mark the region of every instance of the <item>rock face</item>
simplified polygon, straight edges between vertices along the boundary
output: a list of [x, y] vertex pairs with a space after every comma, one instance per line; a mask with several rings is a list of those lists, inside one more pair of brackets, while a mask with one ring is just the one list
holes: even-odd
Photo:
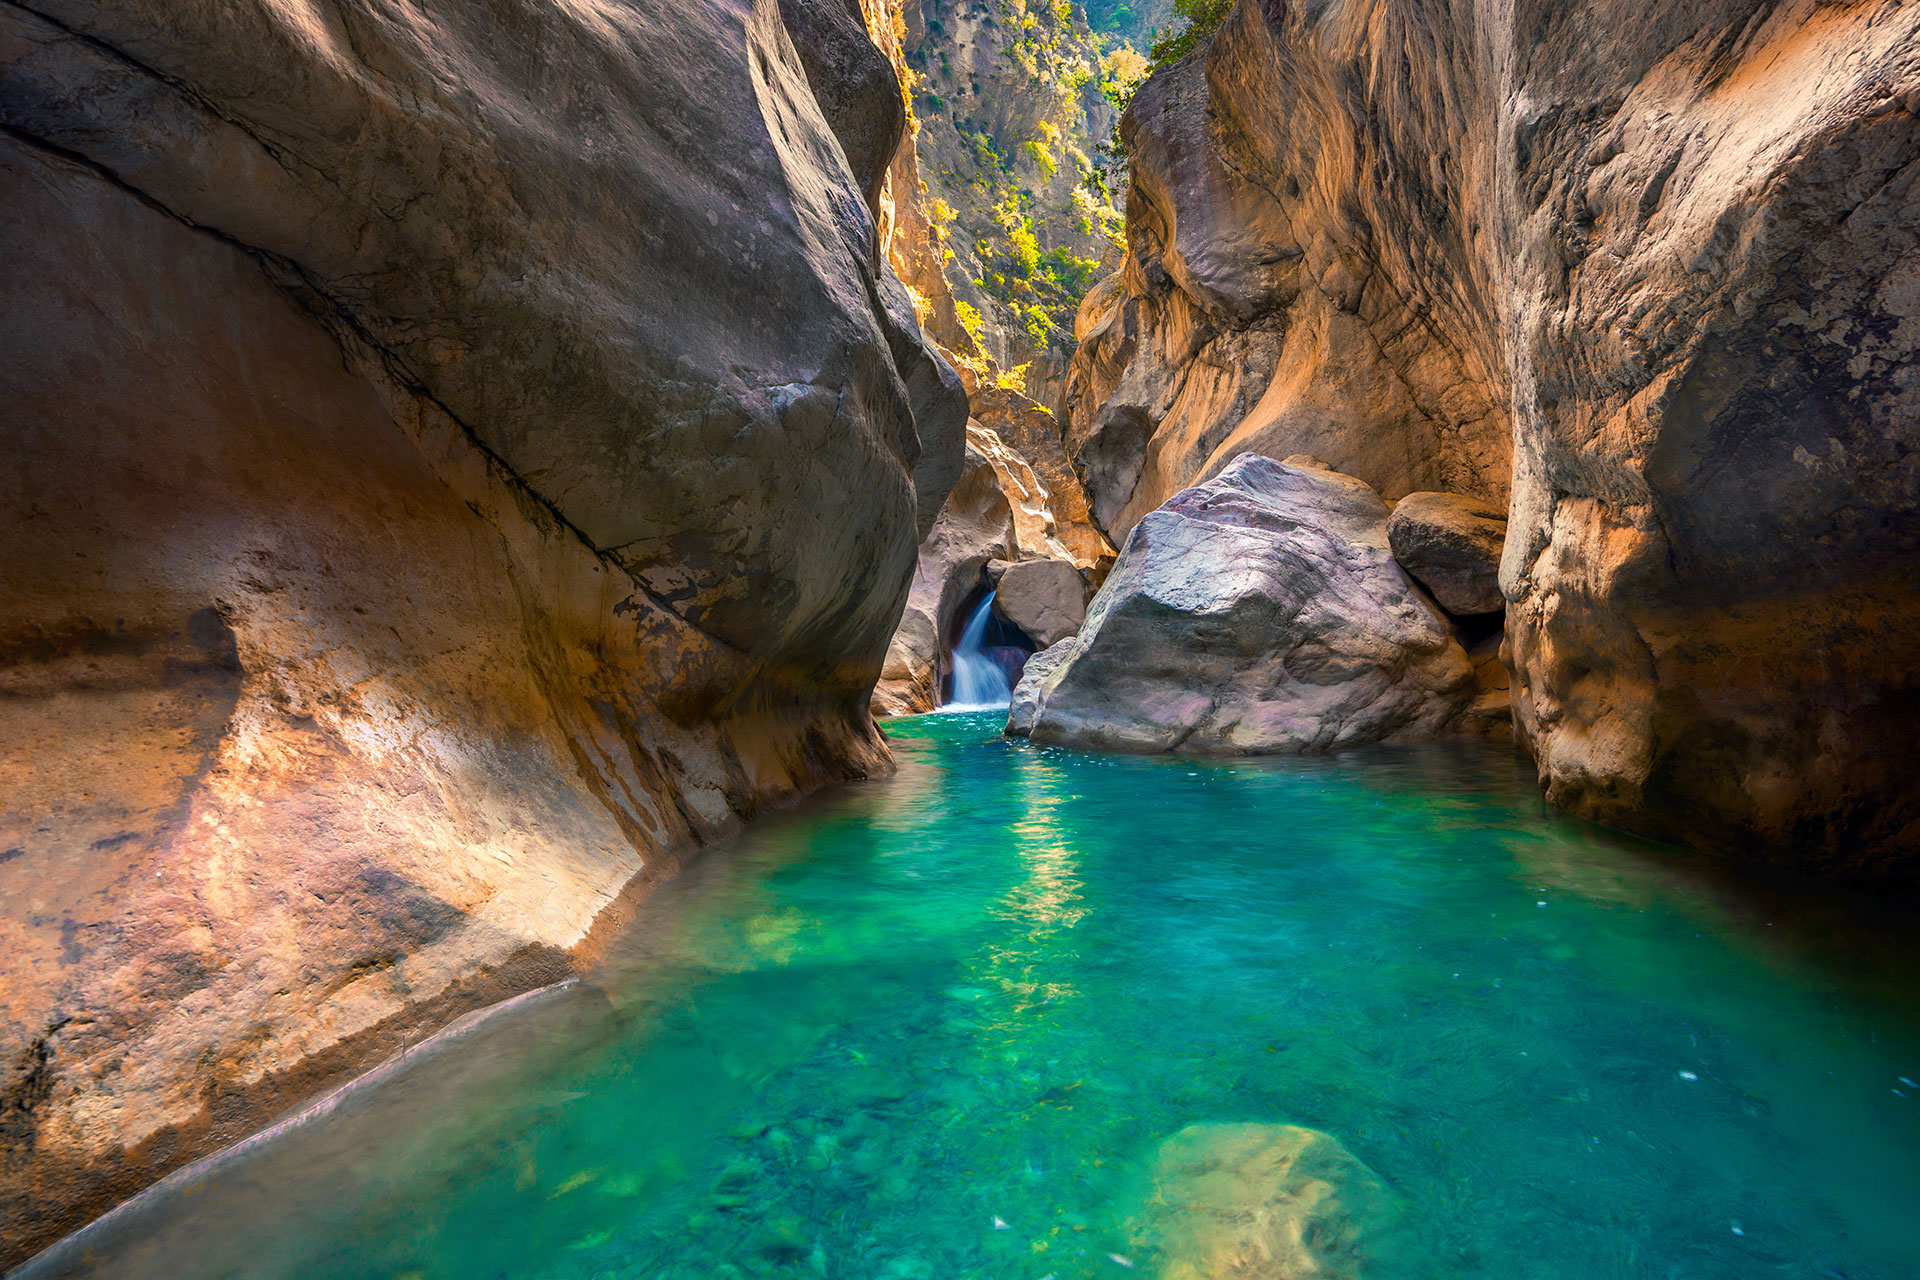
[[964, 401], [876, 252], [867, 163], [829, 124], [888, 109], [857, 94], [823, 111], [777, 6], [676, 1], [584, 11], [543, 4], [286, 5], [60, 1], [0, 9], [0, 213], [8, 466], [0, 518], [0, 689], [0, 1266], [121, 1196], [478, 1003], [561, 976], [692, 843], [724, 834], [771, 802], [890, 765], [865, 703], [908, 585], [921, 517], [929, 526], [959, 465]]
[[1456, 615], [1474, 615], [1502, 610], [1505, 602], [1499, 590], [1498, 573], [1507, 527], [1506, 513], [1502, 507], [1457, 494], [1432, 492], [1410, 494], [1395, 504], [1388, 525], [1389, 542], [1398, 563], [1433, 594], [1444, 609]]
[[1717, 0], [1544, 0], [1503, 8], [1469, 0], [1393, 0], [1362, 7], [1248, 1], [1205, 48], [1140, 91], [1126, 125], [1135, 153], [1128, 257], [1118, 281], [1087, 299], [1069, 390], [1068, 437], [1097, 520], [1117, 539], [1165, 496], [1243, 449], [1314, 452], [1391, 496], [1440, 489], [1511, 505], [1502, 572], [1517, 723], [1552, 801], [1583, 815], [1664, 838], [1825, 871], [1910, 869], [1920, 838], [1920, 414], [1920, 9], [1907, 5]]
[[1045, 488], [1047, 505], [1056, 525], [1052, 531], [1077, 566], [1103, 575], [1115, 557], [1115, 550], [1093, 521], [1088, 500], [1066, 451], [1063, 426], [1054, 413], [1036, 401], [1016, 391], [988, 386], [973, 391], [969, 398], [972, 414], [1028, 463]]
[[1244, 454], [1209, 482], [1184, 491], [1138, 522], [1065, 656], [1028, 671], [1019, 695], [1036, 703], [1028, 735], [1036, 742], [1138, 752], [1292, 752], [1434, 736], [1456, 727], [1472, 694], [1472, 671], [1446, 620], [1416, 589], [1391, 558], [1386, 536], [1387, 506], [1370, 488], [1351, 477]]
[[1133, 1223], [1135, 1248], [1158, 1257], [1163, 1280], [1361, 1280], [1418, 1274], [1408, 1248], [1399, 1198], [1365, 1165], [1330, 1135], [1298, 1126], [1244, 1123], [1191, 1125], [1162, 1143], [1153, 1166], [1153, 1189]]
[[1073, 565], [1067, 561], [1046, 559], [1013, 564], [1002, 573], [996, 585], [993, 609], [1043, 648], [1075, 635], [1085, 619], [1087, 585]]

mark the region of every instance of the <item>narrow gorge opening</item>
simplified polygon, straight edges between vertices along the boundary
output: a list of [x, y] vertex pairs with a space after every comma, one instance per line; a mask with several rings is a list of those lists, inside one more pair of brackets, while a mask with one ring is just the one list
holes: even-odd
[[956, 612], [950, 639], [946, 646], [940, 706], [945, 711], [979, 711], [1007, 707], [1028, 659], [1038, 649], [1031, 637], [995, 610], [996, 591], [984, 583], [970, 594]]

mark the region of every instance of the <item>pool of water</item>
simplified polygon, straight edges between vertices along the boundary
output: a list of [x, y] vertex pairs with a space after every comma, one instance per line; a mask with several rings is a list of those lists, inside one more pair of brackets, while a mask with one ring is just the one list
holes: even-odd
[[25, 1276], [687, 1279], [800, 1276], [920, 1279], [1154, 1276], [1164, 1264], [1135, 1218], [1155, 1150], [1185, 1126], [1223, 1121], [1302, 1125], [1333, 1135], [1399, 1195], [1411, 1244], [1376, 1276], [1487, 1277], [1920, 1277], [1920, 1087], [1920, 972], [1911, 910], [1742, 877], [1551, 814], [1509, 749], [1471, 743], [1270, 762], [1103, 757], [1005, 742], [991, 713], [892, 721], [899, 775], [839, 789], [712, 852], [655, 897], [596, 972], [437, 1045], [318, 1119], [170, 1183], [28, 1266]]

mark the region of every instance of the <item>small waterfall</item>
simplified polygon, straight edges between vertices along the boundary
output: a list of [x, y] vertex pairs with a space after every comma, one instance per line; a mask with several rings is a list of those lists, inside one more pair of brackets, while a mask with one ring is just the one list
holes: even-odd
[[983, 643], [989, 623], [994, 594], [990, 592], [980, 603], [965, 625], [952, 653], [952, 698], [941, 710], [961, 711], [982, 710], [1008, 707], [1011, 699], [1011, 686], [1000, 664], [986, 652]]

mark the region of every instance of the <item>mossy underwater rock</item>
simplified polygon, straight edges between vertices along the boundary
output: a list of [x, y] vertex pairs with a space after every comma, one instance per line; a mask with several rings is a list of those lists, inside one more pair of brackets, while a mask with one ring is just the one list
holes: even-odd
[[1142, 1255], [1156, 1258], [1158, 1280], [1406, 1280], [1405, 1213], [1398, 1197], [1375, 1173], [1330, 1135], [1303, 1127], [1276, 1124], [1228, 1123], [1190, 1125], [1163, 1142], [1154, 1161], [1152, 1190], [1132, 1222], [1132, 1241]]

